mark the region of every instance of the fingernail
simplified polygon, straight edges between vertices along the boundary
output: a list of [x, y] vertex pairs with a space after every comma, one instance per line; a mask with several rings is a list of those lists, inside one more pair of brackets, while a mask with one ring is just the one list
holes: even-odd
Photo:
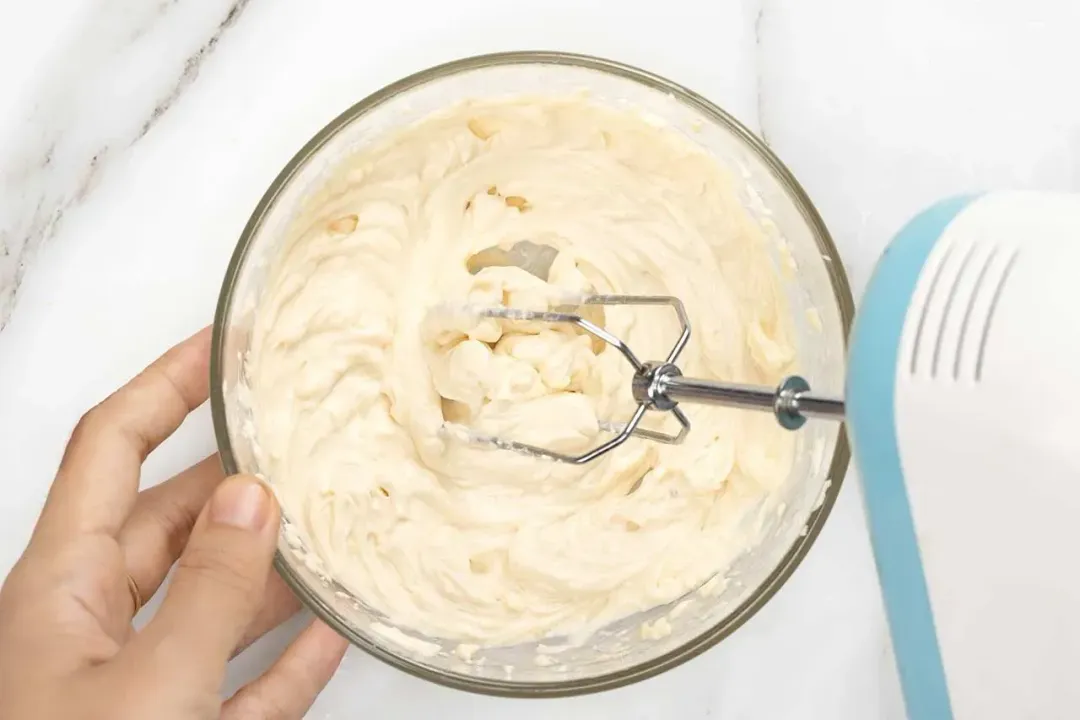
[[259, 481], [247, 478], [233, 478], [226, 481], [213, 495], [210, 508], [210, 520], [215, 523], [227, 525], [241, 529], [254, 531], [262, 528], [268, 518], [270, 505], [268, 494]]

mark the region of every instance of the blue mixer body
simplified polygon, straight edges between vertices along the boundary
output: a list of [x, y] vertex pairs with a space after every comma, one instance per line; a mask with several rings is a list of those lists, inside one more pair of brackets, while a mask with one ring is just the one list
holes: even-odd
[[850, 339], [846, 394], [848, 430], [862, 484], [871, 540], [908, 715], [914, 719], [1071, 717], [1080, 702], [1080, 685], [1056, 669], [1080, 665], [1080, 584], [1067, 569], [1080, 540], [1080, 524], [1072, 520], [1080, 509], [1080, 450], [1067, 441], [1080, 433], [1080, 419], [1055, 390], [1079, 379], [1080, 325], [1072, 309], [1075, 284], [1068, 281], [1080, 265], [1080, 196], [1010, 193], [951, 198], [924, 211], [905, 226], [885, 251], [864, 294]]

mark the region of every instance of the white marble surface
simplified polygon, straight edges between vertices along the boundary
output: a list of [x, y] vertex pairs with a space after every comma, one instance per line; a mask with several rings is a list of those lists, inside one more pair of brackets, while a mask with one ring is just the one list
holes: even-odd
[[[475, 0], [401, 0], [385, 3], [322, 0], [43, 0], [0, 5], [0, 327], [0, 575], [16, 560], [30, 530], [68, 433], [78, 415], [174, 341], [209, 321], [228, 256], [249, 213], [273, 176], [308, 137], [345, 106], [403, 74], [458, 56], [505, 49], [562, 49], [609, 56], [669, 76], [718, 102], [763, 134], [802, 180], [834, 233], [858, 295], [887, 237], [911, 214], [938, 196], [963, 190], [1009, 187], [1080, 188], [1080, 95], [1074, 91], [1080, 60], [1080, 6], [1073, 0], [665, 0], [556, 0], [527, 4]], [[538, 702], [483, 698], [424, 684], [353, 651], [312, 712], [311, 718], [584, 718], [858, 719], [903, 717], [856, 484], [850, 477], [825, 530], [802, 567], [771, 603], [729, 641], [671, 673], [628, 689], [582, 698]], [[148, 462], [143, 481], [149, 485], [214, 449], [208, 413], [200, 411]], [[229, 678], [233, 686], [256, 671], [288, 634], [278, 633], [240, 659]]]

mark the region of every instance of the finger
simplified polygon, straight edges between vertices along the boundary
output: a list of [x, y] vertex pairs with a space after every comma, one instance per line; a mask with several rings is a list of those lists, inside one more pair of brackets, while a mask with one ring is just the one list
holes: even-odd
[[189, 413], [207, 399], [210, 334], [209, 327], [171, 349], [132, 380], [82, 417], [73, 432], [39, 522], [39, 531], [69, 535], [102, 532], [112, 535], [118, 532], [131, 510], [136, 498], [141, 464], [148, 454], [175, 430]]
[[262, 605], [254, 619], [245, 631], [233, 652], [234, 656], [240, 653], [261, 637], [295, 615], [299, 611], [301, 606], [299, 601], [282, 579], [275, 573], [271, 573], [268, 579]]
[[347, 641], [320, 621], [314, 621], [293, 642], [267, 672], [241, 689], [222, 707], [221, 720], [239, 720], [243, 718], [259, 718], [263, 720], [300, 720], [329, 681], [340, 664], [348, 645]]
[[201, 511], [224, 476], [218, 455], [213, 455], [159, 485], [139, 493], [134, 509], [119, 533], [118, 539], [128, 574], [137, 586], [144, 602], [153, 596], [186, 545], [193, 527]]
[[221, 682], [227, 661], [257, 614], [267, 585], [280, 517], [277, 505], [271, 493], [253, 476], [235, 476], [224, 481], [217, 489], [196, 523], [187, 546], [181, 555], [170, 587], [157, 614], [127, 647], [138, 658], [165, 664], [159, 670], [197, 687], [217, 687]]

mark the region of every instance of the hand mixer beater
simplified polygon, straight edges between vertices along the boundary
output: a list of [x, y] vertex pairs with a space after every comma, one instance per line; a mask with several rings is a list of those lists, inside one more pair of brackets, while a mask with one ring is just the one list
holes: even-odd
[[[663, 361], [642, 361], [624, 341], [567, 307], [554, 311], [536, 311], [505, 307], [487, 307], [469, 308], [470, 313], [483, 318], [571, 324], [619, 351], [635, 371], [630, 390], [637, 406], [631, 418], [624, 424], [604, 424], [601, 428], [615, 433], [614, 437], [583, 454], [572, 455], [500, 437], [470, 434], [470, 439], [502, 449], [573, 464], [586, 464], [615, 449], [633, 436], [667, 444], [680, 444], [691, 430], [691, 423], [679, 407], [680, 403], [717, 405], [772, 412], [782, 427], [791, 430], [800, 429], [808, 417], [842, 420], [845, 406], [841, 399], [813, 394], [807, 380], [797, 375], [787, 377], [775, 388], [685, 377], [676, 362], [691, 338], [691, 327], [683, 304], [678, 298], [668, 296], [606, 295], [589, 295], [580, 299], [575, 305], [671, 306], [681, 326], [681, 334]], [[639, 427], [648, 411], [670, 412], [678, 421], [679, 431], [675, 434]]]

